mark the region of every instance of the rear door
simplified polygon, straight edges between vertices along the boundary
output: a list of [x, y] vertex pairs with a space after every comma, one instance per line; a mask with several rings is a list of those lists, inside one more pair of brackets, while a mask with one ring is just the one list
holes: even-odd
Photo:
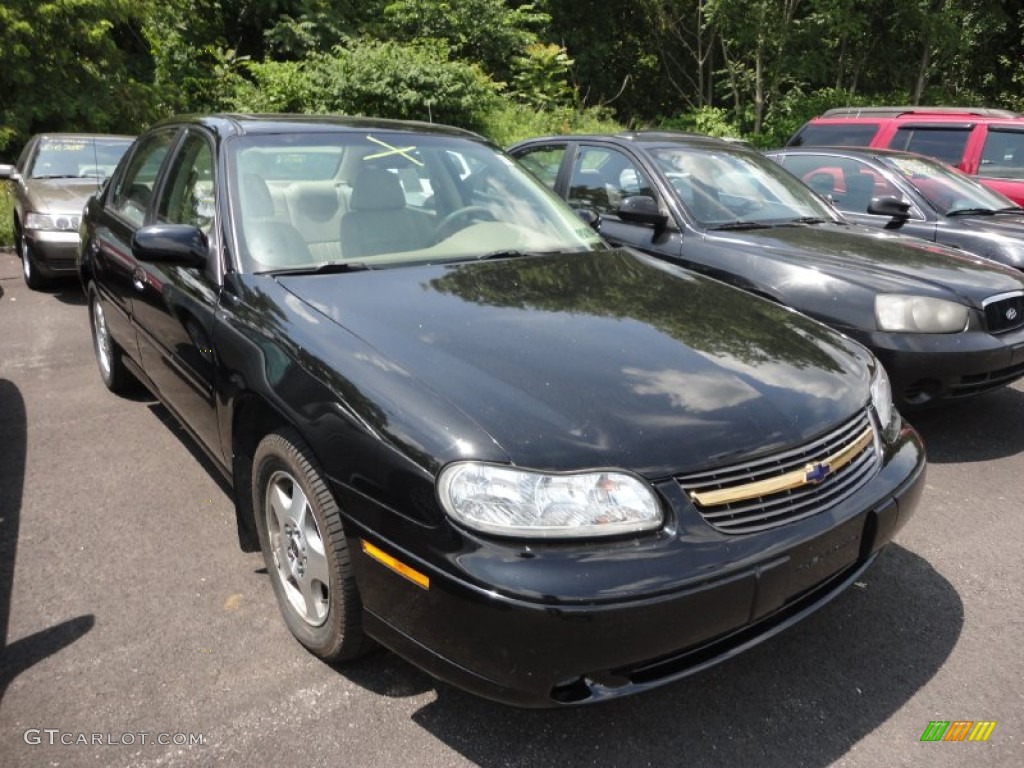
[[175, 127], [154, 134], [141, 142], [127, 159], [120, 173], [114, 176], [105, 198], [104, 211], [90, 246], [93, 250], [97, 279], [96, 283], [100, 298], [111, 311], [104, 313], [111, 334], [121, 348], [136, 361], [140, 360], [135, 330], [132, 324], [133, 276], [139, 266], [131, 251], [132, 235], [147, 221], [161, 166], [179, 134]]
[[190, 127], [170, 159], [154, 205], [153, 223], [186, 224], [199, 228], [208, 238], [210, 256], [203, 268], [189, 268], [151, 263], [138, 263], [132, 279], [133, 309], [143, 366], [167, 405], [211, 453], [220, 456], [215, 393], [215, 352], [212, 337], [214, 316], [219, 298], [222, 274], [218, 258], [220, 241], [216, 209], [216, 179], [213, 138], [197, 127]]

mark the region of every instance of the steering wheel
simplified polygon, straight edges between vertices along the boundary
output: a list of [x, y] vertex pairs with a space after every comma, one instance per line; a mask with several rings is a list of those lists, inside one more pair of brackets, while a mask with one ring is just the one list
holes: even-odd
[[474, 220], [483, 221], [496, 221], [495, 216], [488, 208], [478, 205], [470, 205], [453, 211], [444, 217], [435, 228], [435, 234], [437, 241], [443, 240], [466, 226]]

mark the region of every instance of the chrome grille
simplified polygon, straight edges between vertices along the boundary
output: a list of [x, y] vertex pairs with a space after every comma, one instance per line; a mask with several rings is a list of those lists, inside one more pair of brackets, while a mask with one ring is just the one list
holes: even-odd
[[[867, 410], [837, 429], [800, 447], [752, 461], [675, 478], [705, 521], [721, 532], [738, 534], [768, 530], [818, 513], [837, 504], [854, 493], [876, 473], [881, 461], [874, 422]], [[822, 471], [820, 464], [831, 458], [838, 467], [830, 472]], [[821, 474], [825, 475], [819, 482], [814, 478]]]
[[993, 297], [983, 303], [987, 328], [990, 333], [1000, 333], [1008, 331], [1024, 326], [1024, 294], [1007, 294]]

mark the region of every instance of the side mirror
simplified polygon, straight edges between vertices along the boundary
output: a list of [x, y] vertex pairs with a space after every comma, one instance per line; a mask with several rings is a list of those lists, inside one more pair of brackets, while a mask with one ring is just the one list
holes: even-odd
[[14, 165], [4, 164], [0, 164], [0, 180], [7, 180], [16, 179], [18, 175]]
[[652, 197], [644, 195], [635, 195], [624, 198], [621, 202], [617, 210], [619, 217], [626, 221], [661, 226], [665, 224], [668, 217], [660, 211], [657, 201]]
[[901, 222], [905, 221], [910, 218], [909, 210], [910, 208], [910, 203], [892, 196], [883, 196], [881, 197], [873, 197], [868, 205], [867, 212], [871, 214], [888, 216]]
[[209, 244], [205, 233], [195, 226], [179, 224], [157, 224], [143, 227], [136, 231], [132, 239], [132, 252], [136, 259], [143, 262], [175, 266], [198, 268], [203, 266], [207, 262], [209, 251]]
[[578, 217], [594, 230], [600, 233], [601, 223], [602, 221], [599, 213], [593, 209], [589, 208], [576, 208], [574, 210]]

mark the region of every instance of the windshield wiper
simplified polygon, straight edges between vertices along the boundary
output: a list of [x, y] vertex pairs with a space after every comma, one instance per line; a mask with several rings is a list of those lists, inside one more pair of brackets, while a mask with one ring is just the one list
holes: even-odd
[[526, 257], [557, 254], [563, 252], [559, 250], [543, 251], [524, 251], [516, 249], [501, 249], [489, 252], [476, 257], [475, 260], [483, 260]]
[[371, 268], [362, 262], [345, 262], [337, 261], [335, 262], [329, 262], [313, 266], [290, 268], [284, 268], [268, 270], [263, 271], [257, 274], [288, 275], [303, 275], [356, 272], [369, 270]]
[[827, 222], [827, 219], [816, 217], [800, 217], [788, 221], [787, 223], [794, 224], [822, 224]]
[[1007, 213], [1018, 214], [1024, 213], [1024, 207], [1016, 206], [1010, 206], [994, 210], [994, 213], [999, 214]]
[[771, 228], [778, 225], [772, 223], [753, 221], [734, 221], [709, 227], [709, 230], [723, 231], [738, 230], [747, 230], [767, 228]]
[[987, 208], [962, 208], [949, 211], [945, 214], [948, 216], [969, 215], [992, 215], [996, 213], [995, 210]]

